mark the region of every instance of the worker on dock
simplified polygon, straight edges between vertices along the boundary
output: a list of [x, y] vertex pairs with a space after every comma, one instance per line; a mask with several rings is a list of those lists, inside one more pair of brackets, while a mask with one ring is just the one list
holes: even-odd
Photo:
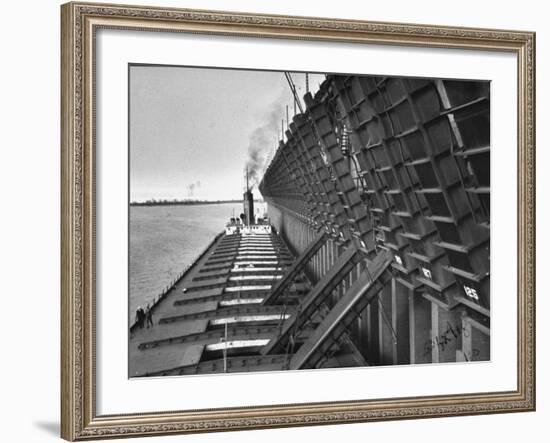
[[148, 306], [150, 305], [148, 303], [146, 310], [146, 315], [145, 313], [146, 319], [146, 327], [149, 328], [149, 326], [153, 327], [154, 325], [152, 318], [152, 307]]
[[136, 322], [137, 326], [141, 329], [143, 328], [146, 315], [145, 312], [141, 306], [138, 306], [137, 310], [136, 311]]

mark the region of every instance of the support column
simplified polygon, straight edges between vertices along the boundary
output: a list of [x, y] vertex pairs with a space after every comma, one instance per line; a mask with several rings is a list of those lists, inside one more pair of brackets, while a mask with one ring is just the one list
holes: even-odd
[[409, 324], [410, 346], [410, 360], [411, 364], [431, 363], [431, 349], [431, 303], [420, 294], [411, 289], [409, 296]]
[[[338, 300], [344, 295], [346, 287], [346, 278], [344, 278], [340, 283], [338, 286], [338, 293], [337, 298]], [[344, 253], [344, 249], [342, 246], [338, 245], [337, 244], [338, 252], [338, 256], [339, 256]]]
[[456, 362], [456, 351], [462, 349], [462, 334], [460, 333], [462, 325], [461, 314], [463, 311], [458, 309], [451, 311], [445, 309], [432, 301], [432, 328], [431, 335], [432, 363]]
[[410, 364], [409, 325], [409, 295], [411, 290], [398, 282], [395, 278], [392, 278], [391, 284], [392, 308], [392, 325], [397, 337], [397, 342], [393, 348], [393, 364]]
[[473, 323], [471, 327], [472, 331], [472, 340], [471, 361], [486, 361], [490, 360], [490, 333], [488, 329], [478, 329]]
[[320, 252], [322, 258], [321, 259], [322, 266], [321, 267], [321, 273], [322, 277], [326, 273], [328, 268], [326, 254], [326, 245], [324, 245]]
[[392, 304], [391, 285], [387, 284], [380, 292], [378, 297], [379, 315], [378, 324], [379, 322], [379, 338], [380, 364], [386, 364], [388, 365], [393, 364], [393, 358], [394, 338], [392, 328]]
[[473, 359], [472, 344], [472, 330], [471, 323], [464, 318], [462, 321], [462, 348], [461, 352], [457, 352], [457, 361], [470, 361]]
[[457, 361], [486, 361], [490, 360], [490, 331], [487, 327], [482, 325], [466, 315], [464, 315], [462, 319], [462, 349], [456, 352]]
[[379, 317], [378, 296], [367, 307], [365, 316], [366, 330], [365, 330], [367, 342], [367, 359], [370, 364], [375, 365], [380, 362], [379, 335]]
[[[361, 353], [365, 356], [367, 355], [364, 352], [361, 332], [362, 322], [362, 317], [363, 316], [359, 315], [350, 328], [354, 337], [356, 337], [357, 346]], [[352, 276], [352, 284], [358, 279], [361, 273], [361, 263], [358, 263], [354, 268], [350, 275]]]
[[330, 253], [330, 244], [328, 241], [325, 245], [324, 249], [325, 263], [325, 274], [329, 270], [331, 266]]
[[[337, 261], [339, 256], [339, 250], [338, 246], [335, 241], [332, 241], [332, 245], [333, 259], [334, 257], [333, 263]], [[339, 291], [339, 287], [337, 286], [334, 290], [331, 298], [332, 302], [332, 306], [333, 305], [337, 302], [338, 298]]]

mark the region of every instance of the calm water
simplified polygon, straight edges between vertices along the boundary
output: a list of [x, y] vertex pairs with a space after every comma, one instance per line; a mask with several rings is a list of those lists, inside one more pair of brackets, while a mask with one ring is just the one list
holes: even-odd
[[243, 211], [241, 202], [213, 205], [134, 207], [130, 207], [130, 292], [129, 309], [130, 323], [134, 320], [136, 310], [138, 305], [147, 306], [184, 268], [190, 264], [225, 226], [226, 221], [231, 217], [234, 209], [236, 215]]

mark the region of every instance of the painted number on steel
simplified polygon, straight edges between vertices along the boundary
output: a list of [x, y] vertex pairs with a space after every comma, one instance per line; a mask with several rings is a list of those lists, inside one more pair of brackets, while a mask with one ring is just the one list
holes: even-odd
[[479, 300], [479, 298], [476, 290], [467, 286], [464, 285], [463, 287], [465, 292], [467, 296], [475, 300]]

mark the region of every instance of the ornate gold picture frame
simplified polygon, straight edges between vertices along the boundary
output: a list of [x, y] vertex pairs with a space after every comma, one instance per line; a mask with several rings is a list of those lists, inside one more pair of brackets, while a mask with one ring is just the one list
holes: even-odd
[[[69, 441], [114, 437], [155, 435], [343, 423], [527, 411], [535, 410], [535, 34], [531, 32], [356, 21], [348, 20], [264, 15], [73, 2], [62, 6], [61, 68], [62, 82], [61, 148], [62, 156], [61, 199], [62, 276], [61, 331], [61, 436]], [[173, 411], [169, 409], [138, 414], [130, 410], [118, 415], [97, 415], [96, 354], [96, 251], [98, 247], [96, 238], [95, 91], [97, 81], [94, 60], [96, 48], [96, 32], [100, 29], [263, 38], [341, 43], [376, 44], [441, 49], [467, 49], [511, 53], [517, 55], [517, 208], [517, 389], [503, 392], [487, 392], [381, 399], [347, 400], [324, 402]]]

